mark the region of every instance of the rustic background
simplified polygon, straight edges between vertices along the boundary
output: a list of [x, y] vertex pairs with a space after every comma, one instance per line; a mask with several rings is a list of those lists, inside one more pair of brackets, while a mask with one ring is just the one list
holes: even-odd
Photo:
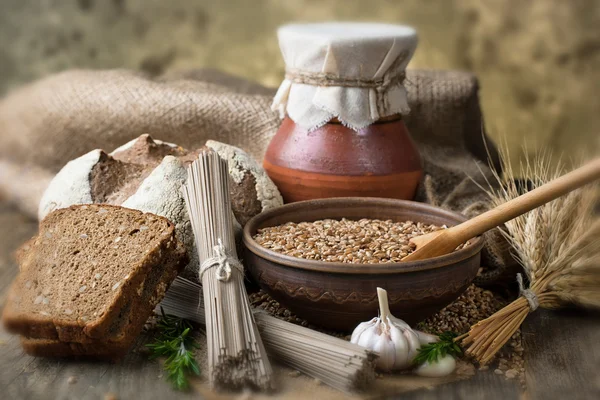
[[351, 20], [383, 21], [409, 24], [416, 27], [420, 35], [420, 44], [411, 66], [420, 67], [465, 69], [476, 72], [482, 83], [482, 101], [488, 129], [495, 139], [506, 138], [514, 160], [525, 143], [531, 151], [543, 147], [573, 155], [584, 149], [597, 153], [600, 146], [598, 127], [600, 120], [600, 2], [596, 0], [385, 0], [354, 1], [348, 0], [168, 0], [2, 0], [0, 4], [0, 93], [49, 73], [75, 67], [98, 68], [127, 67], [158, 74], [166, 70], [203, 66], [218, 68], [273, 86], [277, 85], [283, 73], [283, 65], [276, 42], [275, 31], [277, 26], [290, 21]]

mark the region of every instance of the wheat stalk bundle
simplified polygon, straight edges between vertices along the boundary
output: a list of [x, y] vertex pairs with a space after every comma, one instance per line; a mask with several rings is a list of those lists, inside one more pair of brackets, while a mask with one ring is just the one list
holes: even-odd
[[[593, 213], [597, 202], [597, 185], [587, 185], [506, 223], [503, 234], [511, 245], [513, 254], [522, 266], [529, 283], [527, 288], [521, 274], [517, 275], [521, 296], [504, 308], [488, 318], [473, 325], [468, 333], [458, 338], [466, 348], [466, 354], [472, 356], [482, 364], [487, 364], [520, 327], [527, 315], [538, 308], [555, 309], [570, 304], [600, 308], [600, 219]], [[530, 183], [528, 188], [522, 188], [510, 163], [507, 152], [502, 151], [504, 175], [494, 174], [502, 188], [488, 191], [492, 204], [496, 206], [519, 196], [524, 191], [532, 190], [562, 175], [566, 169], [561, 161], [554, 168], [549, 156], [543, 153], [528, 160], [521, 168]]]
[[244, 284], [243, 267], [237, 258], [228, 184], [228, 169], [227, 162], [219, 157], [215, 151], [205, 151], [188, 167], [188, 181], [182, 188], [195, 238], [201, 266], [199, 273], [203, 288], [206, 319], [209, 381], [214, 388], [238, 389], [247, 386], [262, 389], [269, 389], [272, 385], [272, 370], [250, 308], [249, 301]]
[[[254, 315], [268, 353], [284, 364], [339, 390], [348, 393], [365, 388], [375, 380], [375, 354], [370, 352], [359, 346], [338, 338], [275, 318], [260, 310], [255, 310]], [[160, 306], [166, 313], [203, 324], [205, 320], [205, 312], [201, 300], [201, 286], [184, 278], [178, 277], [171, 286]]]

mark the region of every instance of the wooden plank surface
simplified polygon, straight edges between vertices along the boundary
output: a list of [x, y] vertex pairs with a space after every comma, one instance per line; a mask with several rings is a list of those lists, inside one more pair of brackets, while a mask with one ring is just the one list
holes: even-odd
[[532, 399], [560, 399], [577, 400], [600, 399], [600, 313], [586, 310], [569, 309], [556, 311], [539, 310], [529, 316], [522, 329], [522, 337], [525, 350], [526, 374], [528, 386], [528, 391]]
[[[490, 371], [480, 372], [471, 379], [401, 395], [397, 397], [410, 400], [507, 399], [591, 399], [600, 398], [600, 343], [600, 314], [571, 310], [560, 312], [538, 311], [529, 318], [523, 330], [526, 359], [528, 390], [523, 394], [515, 382], [506, 380]], [[174, 392], [165, 380], [159, 362], [148, 360], [146, 354], [140, 351], [145, 338], [141, 337], [125, 359], [116, 364], [32, 358], [24, 354], [20, 347], [18, 338], [0, 330], [0, 398], [13, 399], [103, 399], [109, 394], [113, 394], [119, 399], [181, 399], [202, 397], [197, 394]], [[18, 271], [11, 255], [17, 247], [35, 233], [37, 222], [28, 219], [0, 201], [0, 305], [4, 300], [6, 289]], [[69, 377], [75, 377], [76, 382], [69, 384]]]

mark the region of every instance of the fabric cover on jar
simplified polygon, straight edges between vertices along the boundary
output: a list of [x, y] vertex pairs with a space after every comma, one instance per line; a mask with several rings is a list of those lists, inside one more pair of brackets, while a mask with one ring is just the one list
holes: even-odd
[[403, 84], [405, 69], [415, 50], [417, 43], [416, 30], [407, 26], [371, 23], [320, 23], [316, 24], [294, 24], [282, 26], [278, 31], [279, 44], [286, 64], [286, 76], [274, 98], [272, 108], [279, 111], [282, 116], [287, 115], [298, 125], [309, 130], [316, 129], [336, 117], [343, 124], [357, 131], [382, 118], [397, 114], [407, 114], [409, 110], [406, 90]]

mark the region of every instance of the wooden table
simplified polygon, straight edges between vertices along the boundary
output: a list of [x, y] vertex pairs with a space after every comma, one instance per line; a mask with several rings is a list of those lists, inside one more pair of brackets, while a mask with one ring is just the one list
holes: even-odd
[[[522, 399], [600, 399], [600, 313], [578, 310], [566, 310], [558, 312], [538, 311], [528, 318], [522, 332], [525, 351], [527, 390], [523, 394], [515, 381], [506, 380], [490, 371], [479, 372], [472, 379], [436, 387], [430, 390], [421, 390], [402, 395], [403, 399], [418, 400], [441, 399]], [[117, 399], [181, 399], [202, 397], [197, 394], [174, 392], [164, 379], [160, 364], [156, 361], [148, 361], [147, 355], [140, 351], [144, 340], [143, 336], [124, 360], [117, 364], [67, 361], [29, 357], [22, 352], [18, 338], [0, 330], [0, 399], [103, 399], [109, 394], [114, 394]], [[11, 254], [22, 242], [34, 235], [38, 224], [19, 213], [5, 203], [0, 201], [0, 304], [4, 304], [7, 288], [18, 271]]]

